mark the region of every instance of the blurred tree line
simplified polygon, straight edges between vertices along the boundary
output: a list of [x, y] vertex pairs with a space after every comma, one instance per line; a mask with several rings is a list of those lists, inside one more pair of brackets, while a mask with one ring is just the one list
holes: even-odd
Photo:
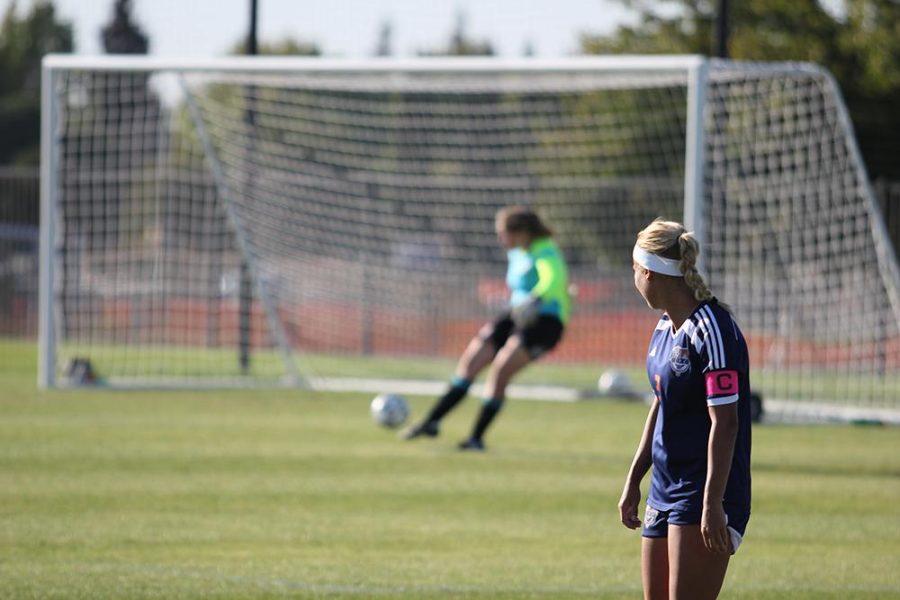
[[[821, 0], [757, 0], [753, 2], [732, 2], [730, 21], [730, 54], [733, 59], [768, 61], [795, 60], [819, 63], [835, 75], [847, 102], [871, 178], [900, 179], [900, 71], [900, 3], [895, 0], [846, 0], [826, 10]], [[51, 0], [40, 0], [20, 17], [16, 1], [7, 8], [0, 26], [0, 127], [0, 164], [37, 164], [39, 157], [40, 99], [40, 58], [48, 52], [74, 52], [72, 25], [59, 20]], [[582, 35], [581, 50], [585, 53], [709, 53], [713, 41], [716, 0], [620, 0], [639, 15], [637, 24], [619, 26], [611, 35]], [[113, 17], [100, 34], [107, 53], [147, 53], [150, 41], [131, 19], [131, 1], [113, 0]], [[468, 36], [464, 15], [460, 14], [447, 43], [416, 51], [421, 56], [456, 55], [494, 55], [492, 43]], [[261, 54], [322, 55], [317, 44], [286, 39], [262, 46]], [[393, 53], [390, 23], [382, 23], [373, 54], [387, 57]], [[244, 42], [239, 42], [231, 51], [241, 51]]]
[[[755, 0], [751, 2], [731, 2], [729, 54], [732, 59], [755, 61], [807, 61], [822, 65], [835, 76], [847, 104], [870, 177], [900, 180], [900, 24], [900, 3], [896, 0], [845, 0], [826, 9], [822, 0]], [[583, 35], [581, 49], [588, 54], [652, 53], [709, 54], [713, 44], [717, 2], [713, 0], [619, 0], [639, 14], [638, 24], [618, 27], [610, 36]]]
[[27, 14], [20, 18], [17, 14], [17, 6], [15, 1], [7, 8], [0, 26], [0, 133], [0, 164], [29, 164], [36, 165], [39, 161], [41, 59], [45, 54], [53, 52], [70, 52], [74, 50], [72, 26], [58, 20], [52, 3], [37, 3]]

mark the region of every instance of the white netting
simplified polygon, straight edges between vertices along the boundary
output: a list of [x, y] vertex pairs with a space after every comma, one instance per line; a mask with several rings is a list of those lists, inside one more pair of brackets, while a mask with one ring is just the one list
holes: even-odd
[[756, 383], [771, 397], [812, 401], [831, 400], [854, 405], [897, 407], [900, 380], [894, 375], [900, 358], [896, 268], [894, 256], [861, 168], [834, 82], [822, 73], [804, 66], [728, 65], [712, 70], [708, 101], [706, 203], [708, 268], [713, 285], [731, 301], [744, 326], [752, 335]]
[[[340, 357], [456, 357], [478, 325], [502, 303], [505, 258], [492, 234], [494, 211], [508, 204], [533, 204], [555, 225], [579, 292], [565, 341], [548, 362], [640, 368], [654, 319], [631, 286], [630, 249], [637, 231], [658, 215], [683, 220], [688, 71], [592, 68], [564, 70], [334, 71], [159, 70], [143, 73], [60, 71], [56, 88], [59, 240], [57, 294], [60, 369], [73, 357], [87, 357], [106, 378], [223, 383], [298, 374], [301, 378], [382, 374], [385, 365]], [[891, 375], [899, 359], [894, 266], [830, 78], [810, 67], [711, 64], [706, 95], [704, 222], [706, 268], [712, 289], [734, 308], [751, 345], [755, 387], [774, 397], [895, 408], [900, 381]], [[241, 262], [249, 267], [252, 301], [239, 302]], [[250, 365], [240, 368], [240, 340], [249, 348]]]

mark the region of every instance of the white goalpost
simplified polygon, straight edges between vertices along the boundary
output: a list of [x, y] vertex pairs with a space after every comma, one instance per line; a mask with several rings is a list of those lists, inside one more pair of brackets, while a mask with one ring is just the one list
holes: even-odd
[[577, 299], [565, 341], [546, 361], [556, 375], [532, 379], [531, 395], [574, 397], [606, 366], [628, 370], [637, 386], [654, 317], [631, 287], [630, 249], [637, 231], [658, 215], [684, 221], [702, 241], [701, 268], [716, 295], [731, 305], [750, 343], [753, 385], [765, 398], [768, 411], [787, 417], [900, 420], [900, 276], [891, 243], [873, 197], [839, 90], [830, 75], [815, 65], [738, 63], [687, 56], [576, 57], [558, 60], [237, 58], [201, 60], [54, 55], [44, 59], [39, 385], [52, 388], [95, 383], [125, 387], [292, 385], [342, 389], [441, 381], [470, 336], [503, 303], [505, 258], [493, 237], [493, 213], [505, 204], [532, 204], [553, 223], [570, 265]]

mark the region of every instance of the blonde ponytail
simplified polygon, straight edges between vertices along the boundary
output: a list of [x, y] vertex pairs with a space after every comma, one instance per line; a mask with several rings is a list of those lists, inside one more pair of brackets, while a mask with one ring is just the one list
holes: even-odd
[[[690, 288], [696, 300], [702, 302], [715, 298], [697, 269], [697, 262], [700, 251], [699, 243], [691, 232], [686, 231], [685, 227], [680, 223], [672, 221], [668, 221], [658, 218], [639, 233], [637, 239], [637, 244], [641, 249], [664, 258], [679, 260], [679, 267], [686, 285]], [[730, 312], [730, 308], [726, 304], [718, 304]]]
[[680, 268], [683, 274], [685, 282], [692, 291], [693, 289], [694, 296], [697, 301], [703, 301], [710, 300], [714, 297], [704, 280], [696, 268], [696, 264], [699, 253], [699, 245], [692, 233], [684, 231], [682, 226], [682, 231], [677, 240], [680, 253]]

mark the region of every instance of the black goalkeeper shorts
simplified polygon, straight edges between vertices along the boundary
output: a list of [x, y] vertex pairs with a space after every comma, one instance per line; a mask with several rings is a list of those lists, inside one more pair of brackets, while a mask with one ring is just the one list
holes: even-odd
[[516, 328], [510, 312], [504, 312], [492, 323], [485, 325], [479, 333], [481, 339], [492, 343], [495, 353], [505, 345], [510, 336], [518, 335], [530, 357], [534, 360], [555, 347], [562, 338], [564, 327], [563, 323], [555, 316], [542, 314], [528, 327], [521, 329]]

